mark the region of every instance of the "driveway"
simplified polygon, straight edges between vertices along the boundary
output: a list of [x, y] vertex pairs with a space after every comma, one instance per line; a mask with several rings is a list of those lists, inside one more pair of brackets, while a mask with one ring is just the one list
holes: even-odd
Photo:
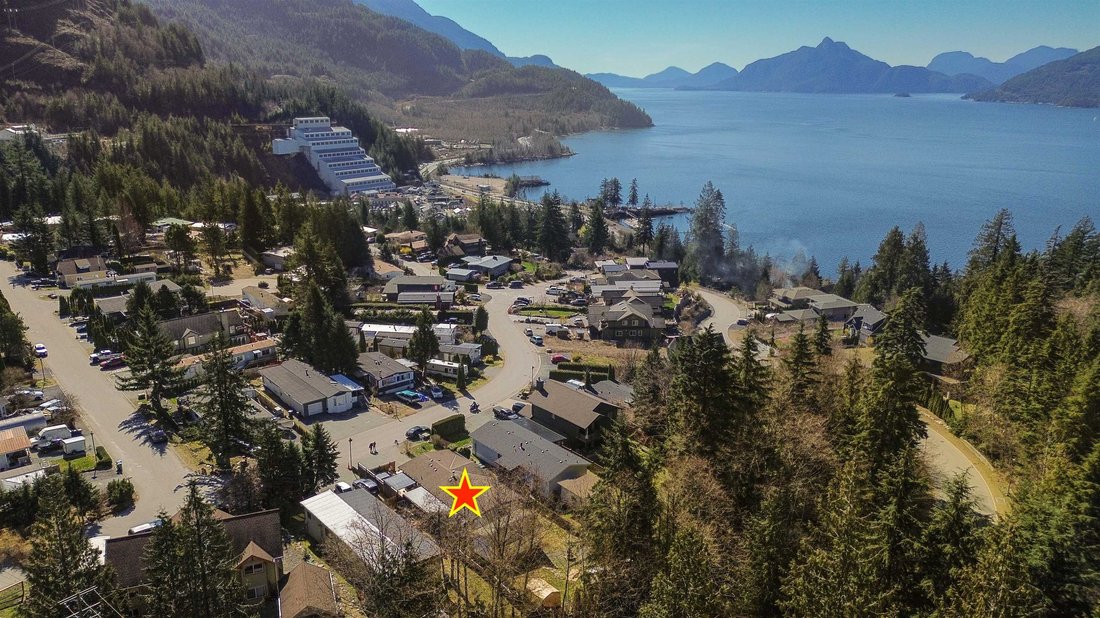
[[[45, 363], [60, 387], [68, 394], [77, 398], [85, 427], [94, 433], [95, 444], [106, 448], [113, 458], [123, 460], [124, 475], [132, 480], [138, 494], [138, 503], [132, 511], [122, 516], [110, 518], [102, 522], [98, 534], [125, 535], [129, 527], [152, 520], [161, 509], [173, 514], [184, 497], [177, 490], [188, 471], [171, 449], [149, 443], [144, 435], [145, 425], [135, 413], [137, 405], [115, 388], [112, 374], [101, 370], [88, 362], [89, 346], [76, 338], [74, 330], [63, 324], [56, 315], [57, 300], [46, 298], [46, 292], [20, 286], [13, 288], [9, 284], [21, 274], [12, 262], [0, 260], [0, 274], [8, 286], [3, 292], [13, 311], [20, 314], [28, 328], [27, 337], [31, 343], [44, 343], [50, 351]], [[113, 470], [105, 473], [114, 477]]]
[[712, 315], [700, 323], [700, 328], [713, 327], [715, 331], [721, 333], [728, 345], [733, 346], [737, 343], [730, 337], [730, 328], [736, 326], [737, 320], [750, 317], [749, 308], [725, 294], [704, 288], [697, 287], [692, 290], [698, 292], [702, 298], [708, 302], [713, 309]]

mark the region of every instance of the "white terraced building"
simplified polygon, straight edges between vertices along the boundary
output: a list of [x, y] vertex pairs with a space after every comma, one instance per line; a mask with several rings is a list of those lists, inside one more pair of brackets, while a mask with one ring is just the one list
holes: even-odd
[[287, 138], [273, 140], [272, 147], [275, 155], [290, 155], [300, 152], [305, 154], [322, 180], [334, 195], [375, 192], [394, 189], [396, 185], [366, 153], [350, 130], [341, 126], [333, 125], [329, 117], [294, 118], [293, 125], [287, 130]]

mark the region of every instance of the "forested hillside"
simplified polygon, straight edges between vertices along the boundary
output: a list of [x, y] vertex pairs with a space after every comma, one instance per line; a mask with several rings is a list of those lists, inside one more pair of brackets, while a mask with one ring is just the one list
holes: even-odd
[[616, 98], [608, 89], [570, 70], [531, 66], [516, 68], [502, 58], [480, 50], [463, 50], [448, 40], [395, 17], [381, 15], [348, 0], [146, 0], [162, 18], [183, 21], [196, 31], [210, 59], [247, 67], [268, 76], [316, 77], [348, 89], [349, 93], [368, 102], [372, 111], [395, 123], [412, 125], [440, 137], [506, 141], [540, 130], [558, 134], [607, 127], [638, 127], [652, 124], [648, 116], [634, 105]]
[[1066, 59], [1055, 61], [1014, 77], [996, 88], [972, 94], [967, 97], [979, 101], [1015, 102], [1024, 103], [1042, 103], [1073, 107], [1100, 107], [1100, 46], [1080, 53]]

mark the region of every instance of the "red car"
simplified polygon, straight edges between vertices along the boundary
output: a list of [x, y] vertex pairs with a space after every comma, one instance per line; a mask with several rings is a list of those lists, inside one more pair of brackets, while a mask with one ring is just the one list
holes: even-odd
[[554, 354], [551, 358], [551, 363], [556, 364], [563, 362], [567, 362], [571, 359], [568, 355], [562, 354]]

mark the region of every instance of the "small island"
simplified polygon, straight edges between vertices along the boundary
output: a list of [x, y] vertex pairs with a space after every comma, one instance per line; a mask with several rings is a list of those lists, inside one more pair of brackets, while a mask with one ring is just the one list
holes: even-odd
[[910, 98], [911, 94], [907, 92], [899, 92], [894, 95], [895, 97], [904, 98]]

